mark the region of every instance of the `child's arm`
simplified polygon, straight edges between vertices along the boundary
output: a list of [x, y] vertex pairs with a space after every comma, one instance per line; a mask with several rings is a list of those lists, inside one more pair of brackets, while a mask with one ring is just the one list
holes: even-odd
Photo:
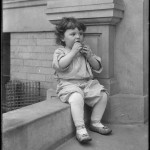
[[102, 67], [100, 63], [99, 64], [99, 60], [98, 62], [96, 58], [95, 60], [95, 56], [94, 58], [91, 50], [89, 47], [90, 46], [84, 46], [82, 52], [83, 54], [87, 59], [91, 66], [94, 70], [100, 70], [101, 66]]
[[69, 53], [63, 57], [59, 60], [59, 66], [63, 69], [68, 67], [72, 61], [75, 55], [76, 54], [71, 52]]
[[101, 66], [101, 65], [97, 60], [96, 58], [95, 60], [95, 58], [91, 56], [92, 57], [87, 58], [87, 59], [91, 66], [94, 70], [100, 70]]
[[75, 55], [82, 49], [82, 45], [80, 43], [76, 42], [75, 43], [73, 46], [71, 51], [66, 55], [59, 60], [59, 66], [63, 69], [68, 67], [72, 61]]

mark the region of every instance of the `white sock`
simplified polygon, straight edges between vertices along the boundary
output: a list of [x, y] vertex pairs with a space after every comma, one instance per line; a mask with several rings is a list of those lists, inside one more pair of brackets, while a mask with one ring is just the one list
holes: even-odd
[[101, 127], [101, 128], [105, 126], [100, 122], [96, 122], [98, 123], [92, 123], [92, 125], [97, 127]]
[[85, 134], [88, 134], [86, 128], [84, 127], [78, 127], [77, 126], [76, 131], [78, 134], [83, 134], [81, 135]]

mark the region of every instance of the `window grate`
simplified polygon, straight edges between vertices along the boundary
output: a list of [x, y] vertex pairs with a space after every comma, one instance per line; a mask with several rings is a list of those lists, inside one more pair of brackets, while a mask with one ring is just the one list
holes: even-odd
[[6, 85], [5, 83], [6, 93], [6, 99], [3, 103], [2, 106], [4, 111], [7, 112], [13, 110], [29, 105], [42, 101], [40, 94], [40, 82], [35, 81], [23, 82], [16, 80], [10, 80]]

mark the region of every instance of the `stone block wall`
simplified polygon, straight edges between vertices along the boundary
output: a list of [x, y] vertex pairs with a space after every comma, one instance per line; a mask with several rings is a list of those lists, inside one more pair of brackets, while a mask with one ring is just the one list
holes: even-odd
[[40, 81], [41, 83], [41, 94], [46, 97], [46, 90], [50, 88], [55, 88], [55, 82], [53, 78], [53, 75], [54, 71], [51, 64], [54, 51], [57, 47], [55, 43], [55, 39], [54, 32], [38, 32], [34, 33], [29, 32], [25, 33], [11, 33], [11, 68], [11, 79], [16, 79], [28, 81]]

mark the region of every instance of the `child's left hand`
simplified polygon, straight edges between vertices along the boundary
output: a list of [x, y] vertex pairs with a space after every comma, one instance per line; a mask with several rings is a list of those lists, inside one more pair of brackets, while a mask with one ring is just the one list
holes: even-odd
[[84, 45], [81, 51], [80, 51], [87, 59], [91, 57], [92, 56], [92, 52], [89, 46], [85, 45]]

